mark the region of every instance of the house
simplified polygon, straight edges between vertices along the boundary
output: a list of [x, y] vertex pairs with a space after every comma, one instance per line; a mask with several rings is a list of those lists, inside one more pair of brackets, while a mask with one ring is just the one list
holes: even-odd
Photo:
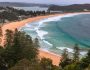
[[63, 11], [50, 11], [50, 13], [63, 13]]

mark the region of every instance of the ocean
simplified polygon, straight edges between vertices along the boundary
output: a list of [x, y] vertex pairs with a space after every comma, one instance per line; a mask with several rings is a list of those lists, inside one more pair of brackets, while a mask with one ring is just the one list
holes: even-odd
[[89, 50], [90, 48], [90, 14], [67, 14], [69, 15], [61, 16], [53, 17], [40, 20], [35, 22], [29, 23], [24, 26], [21, 28], [19, 29], [22, 31], [26, 32], [26, 34], [30, 35], [33, 39], [37, 37], [39, 39], [41, 48], [47, 51], [49, 51], [57, 54], [61, 54], [63, 51], [63, 50], [67, 48], [67, 51], [68, 49], [69, 53], [73, 53], [73, 49], [75, 44], [78, 44], [80, 49], [83, 49], [80, 52], [81, 56], [82, 55], [86, 54], [88, 48]]

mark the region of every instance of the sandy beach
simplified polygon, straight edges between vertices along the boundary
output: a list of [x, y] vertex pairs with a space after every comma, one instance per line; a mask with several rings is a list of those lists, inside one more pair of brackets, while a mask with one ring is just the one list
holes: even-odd
[[[54, 16], [58, 16], [59, 14], [55, 14], [55, 15], [42, 16], [34, 17], [30, 18], [20, 21], [13, 22], [4, 24], [2, 27], [3, 37], [2, 36], [2, 41], [0, 45], [3, 46], [5, 41], [5, 32], [7, 29], [15, 31], [14, 30], [17, 28], [18, 29], [28, 23], [40, 20], [46, 18], [53, 17]], [[62, 14], [60, 14], [60, 15], [64, 15]]]
[[[13, 30], [14, 31], [17, 27], [17, 29], [23, 26], [28, 23], [40, 20], [46, 18], [57, 16], [61, 16], [66, 15], [64, 14], [56, 14], [52, 15], [40, 16], [35, 17], [26, 19], [21, 21], [12, 22], [4, 25], [2, 27], [3, 35], [1, 39], [2, 39], [2, 41], [0, 45], [3, 46], [5, 41], [5, 30], [10, 29], [8, 30]], [[39, 49], [39, 58], [45, 57], [48, 58], [52, 59], [54, 65], [58, 65], [61, 59], [61, 56], [53, 54], [53, 53], [48, 52], [41, 49]], [[70, 14], [71, 13], [66, 13], [66, 14]], [[90, 13], [90, 12], [86, 12], [89, 13]], [[83, 11], [83, 13], [84, 13], [84, 12]]]
[[53, 62], [53, 64], [58, 66], [60, 62], [60, 60], [63, 58], [59, 55], [55, 54], [48, 51], [42, 50], [44, 49], [39, 49], [39, 58], [45, 58], [43, 57], [48, 58], [50, 58]]
[[[5, 42], [5, 33], [7, 32], [5, 32], [7, 29], [15, 31], [14, 30], [17, 28], [18, 29], [28, 23], [40, 20], [46, 18], [52, 17], [56, 16], [61, 15], [61, 16], [65, 14], [55, 14], [53, 15], [41, 16], [30, 18], [20, 21], [19, 21], [8, 23], [2, 26], [2, 29], [3, 35], [1, 39], [2, 39], [2, 41], [0, 45], [3, 46]], [[54, 65], [58, 65], [60, 61], [61, 57], [57, 55], [53, 54], [49, 52], [47, 52], [41, 49], [39, 49], [39, 58], [43, 58], [43, 57], [52, 59]]]

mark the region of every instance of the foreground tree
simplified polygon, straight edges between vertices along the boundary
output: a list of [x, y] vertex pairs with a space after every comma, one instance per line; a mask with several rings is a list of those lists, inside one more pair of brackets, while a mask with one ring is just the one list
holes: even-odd
[[79, 57], [80, 53], [79, 50], [80, 50], [78, 46], [78, 44], [75, 44], [74, 48], [73, 59], [74, 62], [78, 62], [79, 61]]
[[12, 46], [13, 42], [13, 31], [7, 29], [6, 32], [5, 36], [6, 34], [6, 38], [5, 47], [9, 46], [8, 47]]
[[9, 69], [10, 70], [42, 70], [40, 65], [38, 65], [40, 64], [34, 61], [30, 61], [26, 59], [21, 59], [23, 60], [18, 61], [15, 66]]
[[6, 39], [5, 50], [3, 54], [2, 55], [6, 64], [6, 66], [7, 64], [9, 68], [13, 66], [19, 61], [25, 58], [29, 60], [30, 61], [33, 59], [37, 59], [38, 49], [37, 50], [36, 45], [35, 47], [31, 37], [27, 35], [23, 32], [21, 32], [16, 29], [15, 32], [13, 32], [9, 30], [6, 31]]
[[4, 60], [3, 56], [2, 55], [5, 50], [3, 49], [5, 48], [0, 47], [0, 70], [8, 70], [6, 63]]
[[66, 70], [84, 70], [80, 68], [80, 66], [75, 63], [68, 65], [63, 69]]
[[62, 60], [59, 65], [62, 69], [67, 66], [67, 65], [71, 63], [71, 59], [69, 59], [67, 48], [66, 50], [65, 48], [63, 53], [62, 54], [62, 58], [63, 56]]
[[47, 58], [42, 58], [40, 62], [40, 64], [43, 69], [44, 70], [52, 70], [53, 64], [52, 65], [52, 60]]
[[86, 69], [86, 70], [90, 70], [90, 63], [89, 65]]
[[51, 60], [46, 58], [42, 58], [40, 62], [38, 59], [38, 62], [33, 61], [35, 60], [30, 61], [26, 59], [23, 59], [17, 62], [15, 66], [9, 69], [10, 70], [60, 70], [58, 66], [56, 66], [52, 65], [52, 61]]
[[80, 67], [84, 68], [84, 69], [88, 67], [90, 64], [90, 50], [89, 50], [85, 58], [82, 58], [81, 62], [80, 63]]
[[39, 48], [40, 46], [38, 38], [35, 38], [34, 45], [36, 48]]

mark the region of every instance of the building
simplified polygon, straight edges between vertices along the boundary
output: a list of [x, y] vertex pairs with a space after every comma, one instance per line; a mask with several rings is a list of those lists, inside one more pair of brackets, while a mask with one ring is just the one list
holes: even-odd
[[50, 13], [63, 13], [63, 11], [50, 11]]

